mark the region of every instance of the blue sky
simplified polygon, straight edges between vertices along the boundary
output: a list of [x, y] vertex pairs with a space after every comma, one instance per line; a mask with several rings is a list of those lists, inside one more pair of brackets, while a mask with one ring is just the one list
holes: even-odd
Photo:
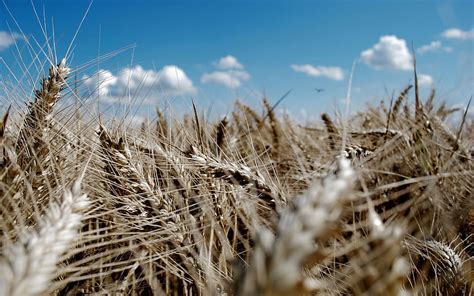
[[[212, 108], [212, 113], [225, 114], [231, 110], [231, 103], [237, 98], [256, 106], [264, 93], [274, 102], [290, 89], [293, 90], [281, 106], [295, 114], [300, 114], [302, 110], [311, 115], [330, 110], [345, 97], [352, 64], [357, 61], [353, 78], [352, 105], [357, 109], [366, 103], [388, 98], [413, 80], [411, 70], [411, 44], [414, 44], [424, 95], [435, 86], [439, 96], [453, 104], [465, 104], [473, 92], [474, 78], [474, 5], [472, 1], [248, 1], [96, 1], [92, 5], [74, 42], [70, 63], [73, 68], [129, 45], [133, 47], [78, 72], [84, 89], [100, 97], [104, 104], [119, 105], [128, 94], [142, 106], [138, 113], [144, 116], [153, 106], [169, 102], [189, 104], [192, 97], [202, 108]], [[17, 42], [23, 57], [28, 56], [21, 33], [27, 36], [31, 44], [34, 38], [42, 45], [45, 41], [30, 1], [4, 0], [18, 24], [19, 28], [4, 6], [0, 6], [0, 58], [0, 71], [3, 81], [11, 79], [8, 69], [17, 69], [18, 53], [13, 41]], [[42, 23], [46, 20], [48, 35], [52, 36], [52, 23], [58, 56], [64, 55], [89, 5], [88, 1], [70, 1], [33, 1]], [[324, 88], [323, 92], [317, 93], [314, 88]], [[44, 62], [45, 56], [40, 54], [39, 59]], [[100, 91], [95, 91], [100, 80]]]

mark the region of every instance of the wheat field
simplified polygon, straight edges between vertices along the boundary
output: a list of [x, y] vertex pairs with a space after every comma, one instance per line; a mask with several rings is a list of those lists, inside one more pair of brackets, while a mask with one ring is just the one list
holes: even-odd
[[180, 118], [157, 108], [155, 118], [138, 126], [125, 124], [125, 118], [107, 119], [85, 115], [86, 110], [68, 102], [75, 96], [72, 77], [75, 70], [64, 60], [51, 66], [35, 89], [26, 109], [14, 108], [4, 110], [0, 126], [1, 152], [1, 228], [0, 295], [473, 295], [474, 215], [473, 185], [474, 181], [474, 123], [465, 114], [455, 126], [445, 123], [453, 112], [463, 113], [437, 101], [434, 90], [428, 98], [420, 98], [415, 71], [415, 83], [404, 88], [390, 105], [369, 106], [348, 118], [340, 115], [322, 114], [320, 119], [306, 126], [278, 112], [268, 99], [262, 98], [262, 108], [252, 108], [237, 100], [230, 116], [210, 121], [198, 107]]

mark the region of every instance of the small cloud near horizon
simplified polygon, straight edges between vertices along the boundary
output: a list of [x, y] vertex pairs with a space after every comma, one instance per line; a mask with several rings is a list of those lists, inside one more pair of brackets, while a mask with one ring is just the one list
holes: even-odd
[[303, 73], [309, 76], [316, 77], [324, 77], [333, 80], [339, 81], [344, 79], [344, 71], [341, 67], [314, 66], [309, 64], [296, 65], [298, 64], [292, 64], [290, 67], [296, 72]]
[[421, 87], [427, 87], [433, 85], [433, 79], [430, 75], [424, 74], [419, 74], [417, 75], [418, 83]]
[[452, 48], [450, 47], [446, 47], [442, 46], [442, 42], [438, 40], [435, 40], [428, 44], [422, 46], [417, 49], [417, 52], [421, 54], [427, 53], [430, 52], [441, 52], [439, 51], [446, 52], [452, 52]]
[[464, 31], [458, 28], [451, 28], [446, 30], [441, 34], [444, 38], [448, 39], [465, 40], [474, 40], [474, 28], [468, 31]]
[[217, 62], [216, 67], [223, 70], [232, 69], [242, 69], [244, 68], [242, 64], [233, 56], [232, 55], [228, 55], [224, 57], [223, 57]]
[[231, 55], [227, 55], [227, 56], [220, 58], [218, 62], [214, 64], [217, 69], [220, 69], [209, 73], [204, 73], [201, 77], [201, 83], [210, 83], [219, 84], [226, 87], [230, 89], [235, 89], [241, 86], [243, 82], [250, 79], [250, 74], [245, 70], [243, 65], [238, 61], [238, 59]]

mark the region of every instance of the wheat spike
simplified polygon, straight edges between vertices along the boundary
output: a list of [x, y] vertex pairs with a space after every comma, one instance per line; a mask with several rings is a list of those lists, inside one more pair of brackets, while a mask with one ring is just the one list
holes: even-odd
[[71, 188], [64, 191], [62, 203], [52, 203], [38, 222], [38, 230], [34, 231], [23, 229], [17, 242], [12, 244], [8, 243], [5, 244], [0, 265], [0, 295], [24, 296], [29, 295], [38, 295], [47, 291], [50, 282], [54, 275], [61, 256], [70, 248], [73, 241], [79, 237], [77, 231], [90, 203], [86, 194], [81, 193], [80, 182], [78, 179]]
[[322, 238], [333, 230], [341, 215], [343, 205], [351, 199], [347, 194], [351, 188], [354, 180], [354, 173], [348, 160], [341, 158], [336, 175], [330, 175], [316, 183], [303, 195], [295, 199], [291, 206], [282, 213], [278, 222], [275, 236], [266, 229], [259, 230], [252, 260], [238, 289], [238, 295], [269, 295], [274, 294], [289, 295], [298, 291], [301, 292], [310, 288], [306, 286], [306, 281], [303, 271], [304, 264], [311, 257], [315, 257], [319, 250], [314, 243], [315, 239]]
[[43, 79], [41, 88], [35, 91], [35, 101], [29, 105], [29, 111], [24, 120], [24, 124], [19, 133], [18, 139], [16, 143], [16, 148], [19, 159], [19, 163], [23, 168], [33, 159], [41, 157], [44, 153], [42, 150], [45, 145], [45, 140], [43, 137], [43, 130], [48, 127], [48, 122], [50, 119], [50, 115], [55, 105], [60, 98], [60, 94], [65, 86], [65, 82], [70, 70], [66, 65], [66, 60], [64, 59], [56, 66], [51, 66], [49, 70], [49, 74], [48, 78]]

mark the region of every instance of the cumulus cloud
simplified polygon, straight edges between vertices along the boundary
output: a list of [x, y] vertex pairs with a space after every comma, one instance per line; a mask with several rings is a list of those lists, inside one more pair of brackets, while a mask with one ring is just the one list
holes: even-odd
[[233, 56], [232, 55], [228, 55], [226, 56], [221, 58], [217, 63], [217, 68], [225, 70], [228, 69], [242, 69], [244, 68], [242, 64]]
[[235, 89], [241, 86], [242, 82], [250, 79], [250, 74], [244, 70], [244, 66], [234, 57], [230, 55], [221, 58], [215, 65], [216, 68], [219, 69], [210, 73], [204, 73], [201, 78], [201, 83], [212, 83], [219, 84], [231, 89]]
[[94, 76], [84, 76], [84, 83], [92, 93], [97, 93], [107, 101], [114, 102], [129, 93], [134, 97], [157, 96], [167, 96], [191, 94], [196, 93], [193, 83], [182, 69], [174, 65], [168, 65], [157, 71], [145, 69], [138, 65], [133, 67], [120, 70], [116, 76], [112, 72], [103, 69], [98, 71]]
[[376, 69], [382, 69], [387, 68], [399, 70], [412, 70], [412, 57], [404, 39], [401, 39], [393, 35], [387, 35], [385, 36], [381, 36], [378, 43], [371, 48], [364, 50], [361, 54], [361, 60], [368, 65]]
[[417, 49], [417, 51], [418, 53], [423, 54], [429, 52], [440, 52], [438, 51], [451, 52], [452, 50], [452, 48], [448, 47], [443, 47], [441, 41], [436, 40], [438, 41], [433, 41], [430, 43], [422, 46]]
[[427, 87], [432, 85], [433, 83], [433, 79], [430, 75], [422, 74], [418, 74], [417, 76], [418, 80], [418, 84], [422, 87]]
[[344, 72], [342, 68], [337, 67], [315, 66], [308, 64], [300, 65], [296, 65], [294, 64], [290, 67], [296, 72], [298, 72], [303, 73], [310, 76], [317, 77], [325, 77], [329, 79], [336, 80], [343, 80], [344, 78]]
[[464, 31], [458, 28], [451, 28], [449, 29], [444, 31], [442, 34], [443, 37], [449, 39], [468, 40], [474, 40], [474, 28], [468, 31]]
[[3, 31], [0, 31], [0, 51], [4, 50], [11, 46], [15, 43], [16, 40], [22, 39], [22, 35], [17, 33], [11, 33]]
[[111, 95], [112, 92], [117, 94], [117, 89], [113, 87], [116, 86], [118, 81], [118, 77], [113, 75], [110, 71], [102, 69], [96, 73], [95, 78], [86, 76], [84, 81], [86, 86], [90, 88], [93, 87], [96, 92], [101, 96], [106, 96]]
[[204, 73], [201, 79], [202, 83], [215, 83], [223, 85], [229, 88], [234, 89], [240, 87], [242, 83], [242, 81], [247, 80], [251, 77], [247, 72], [243, 71], [215, 71], [210, 73]]

